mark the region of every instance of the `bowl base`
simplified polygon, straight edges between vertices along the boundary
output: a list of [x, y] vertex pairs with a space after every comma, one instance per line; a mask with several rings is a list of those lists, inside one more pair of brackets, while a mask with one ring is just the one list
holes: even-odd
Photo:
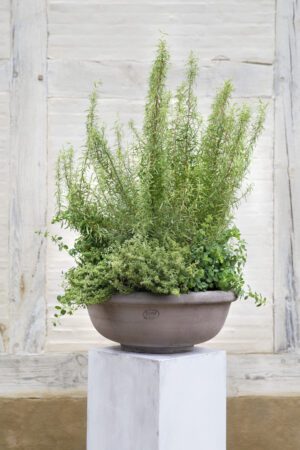
[[157, 354], [165, 354], [184, 353], [189, 352], [193, 350], [194, 346], [187, 346], [165, 347], [147, 347], [143, 346], [125, 345], [121, 344], [121, 349], [126, 352], [140, 353]]

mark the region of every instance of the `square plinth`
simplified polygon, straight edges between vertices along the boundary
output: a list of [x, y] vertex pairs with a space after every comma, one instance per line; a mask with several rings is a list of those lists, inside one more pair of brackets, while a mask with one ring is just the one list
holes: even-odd
[[160, 355], [129, 353], [122, 351], [118, 347], [92, 349], [89, 353], [88, 388], [88, 419], [87, 450], [226, 450], [226, 352], [200, 348], [196, 348], [188, 353], [168, 355]]

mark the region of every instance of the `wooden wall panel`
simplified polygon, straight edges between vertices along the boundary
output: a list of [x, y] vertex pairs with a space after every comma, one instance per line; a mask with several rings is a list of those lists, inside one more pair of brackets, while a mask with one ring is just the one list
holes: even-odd
[[275, 184], [274, 197], [275, 201], [274, 218], [274, 284], [275, 312], [274, 316], [275, 334], [275, 351], [299, 349], [300, 345], [300, 159], [299, 155], [300, 143], [300, 89], [299, 85], [300, 73], [300, 52], [299, 48], [300, 36], [300, 6], [296, 0], [277, 0], [276, 51], [275, 90], [275, 113], [274, 178]]
[[9, 278], [8, 267], [9, 254], [8, 245], [8, 237], [9, 207], [8, 197], [9, 183], [9, 160], [8, 156], [9, 152], [9, 94], [6, 92], [0, 92], [0, 206], [0, 289], [0, 353], [8, 350], [9, 330], [8, 276]]
[[[87, 354], [83, 352], [54, 353], [50, 352], [42, 355], [30, 355], [25, 358], [20, 355], [5, 355], [0, 360], [0, 397], [48, 397], [52, 395], [60, 395], [75, 396], [86, 395], [87, 379]], [[228, 355], [227, 366], [227, 392], [229, 397], [264, 395], [278, 396], [283, 395], [300, 395], [299, 375], [300, 367], [299, 357], [293, 354], [279, 355], [268, 355], [250, 354], [248, 355]]]
[[221, 56], [238, 61], [249, 60], [273, 63], [274, 17], [274, 0], [238, 1], [217, 0], [206, 2], [158, 2], [154, 4], [145, 1], [112, 3], [108, 1], [76, 2], [58, 2], [49, 0], [49, 57], [56, 59], [97, 60], [148, 60], [152, 58], [152, 50], [161, 32], [166, 33], [175, 59], [183, 59], [187, 49], [201, 50], [201, 59], [210, 59]]
[[10, 5], [9, 0], [3, 0], [0, 5], [0, 353], [8, 351], [9, 327], [8, 288], [8, 264], [9, 258], [8, 241], [9, 203], [8, 198], [9, 184], [9, 136], [10, 114], [9, 102], [10, 64], [9, 58], [10, 56]]
[[[49, 81], [49, 97], [60, 98], [87, 98], [96, 79], [101, 81], [101, 99], [127, 99], [131, 101], [138, 99], [143, 99], [146, 94], [148, 77], [150, 69], [150, 62], [119, 60], [121, 61], [109, 61], [50, 60], [48, 65]], [[273, 93], [273, 64], [257, 64], [218, 59], [210, 61], [205, 61], [199, 58], [200, 70], [197, 90], [200, 96], [211, 97], [225, 79], [232, 79], [235, 87], [234, 97], [271, 97]], [[183, 78], [185, 69], [184, 61], [175, 61], [171, 60], [171, 69], [168, 82], [171, 89], [176, 87]], [[155, 47], [153, 47], [152, 56], [154, 55]], [[185, 56], [188, 57], [188, 49]]]
[[47, 202], [47, 93], [46, 89], [47, 75], [47, 21], [45, 0], [13, 0], [11, 4], [12, 30], [11, 118], [10, 127], [11, 131], [10, 166], [10, 232], [9, 241], [10, 261], [9, 265], [10, 335], [9, 350], [14, 353], [24, 352], [35, 353], [43, 350], [46, 333], [45, 272], [45, 252], [46, 247], [43, 237], [36, 235], [36, 230], [45, 230]]
[[10, 0], [1, 0], [0, 5], [0, 61], [3, 59], [8, 59], [10, 56]]

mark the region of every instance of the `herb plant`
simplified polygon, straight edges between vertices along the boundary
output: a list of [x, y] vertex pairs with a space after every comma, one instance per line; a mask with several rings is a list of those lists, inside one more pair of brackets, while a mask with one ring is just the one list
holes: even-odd
[[58, 297], [57, 315], [71, 313], [78, 307], [106, 301], [115, 293], [129, 293], [135, 291], [146, 291], [158, 294], [178, 294], [193, 291], [218, 290], [231, 290], [241, 297], [253, 297], [258, 306], [264, 302], [262, 295], [244, 289], [243, 269], [246, 259], [246, 248], [239, 231], [233, 223], [234, 210], [248, 190], [241, 187], [248, 170], [253, 149], [263, 128], [265, 107], [261, 104], [254, 115], [246, 104], [240, 107], [231, 102], [233, 87], [230, 81], [226, 81], [214, 99], [208, 119], [204, 122], [198, 112], [195, 88], [198, 71], [197, 61], [192, 53], [188, 60], [185, 79], [173, 95], [166, 89], [169, 55], [165, 41], [160, 41], [150, 76], [142, 130], [138, 130], [133, 123], [129, 124], [132, 140], [130, 145], [124, 146], [122, 128], [118, 123], [114, 128], [115, 145], [110, 146], [105, 127], [96, 116], [97, 88], [91, 93], [86, 125], [86, 145], [80, 158], [75, 158], [72, 147], [62, 151], [57, 162], [56, 178], [57, 184], [57, 213], [52, 221], [78, 233], [71, 249], [57, 236], [52, 238], [75, 259], [75, 265], [64, 274], [64, 294]]

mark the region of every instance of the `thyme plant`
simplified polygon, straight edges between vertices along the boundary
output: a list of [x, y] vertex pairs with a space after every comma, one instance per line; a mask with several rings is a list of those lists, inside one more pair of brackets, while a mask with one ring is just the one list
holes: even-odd
[[54, 237], [60, 248], [68, 251], [74, 258], [76, 264], [64, 274], [64, 294], [58, 297], [57, 315], [71, 313], [79, 306], [107, 301], [115, 293], [128, 293], [139, 290], [160, 294], [177, 294], [192, 291], [217, 290], [231, 290], [241, 297], [252, 296], [259, 307], [264, 301], [262, 295], [244, 289], [243, 269], [246, 259], [246, 248], [239, 231], [233, 224], [233, 212], [248, 190], [241, 187], [248, 170], [253, 149], [263, 128], [266, 107], [261, 104], [254, 115], [246, 104], [240, 107], [231, 102], [233, 87], [230, 81], [226, 81], [215, 97], [208, 120], [203, 121], [199, 114], [195, 90], [198, 71], [197, 59], [191, 54], [188, 60], [185, 79], [173, 95], [165, 88], [169, 64], [169, 54], [165, 41], [160, 41], [150, 75], [143, 128], [138, 131], [133, 123], [129, 124], [132, 138], [131, 145], [124, 146], [122, 129], [118, 123], [114, 128], [114, 146], [109, 144], [105, 127], [96, 116], [97, 88], [91, 93], [86, 125], [86, 144], [80, 158], [75, 158], [72, 146], [60, 152], [56, 170], [57, 192], [57, 210], [53, 222], [78, 233], [72, 248], [67, 247], [59, 236]]

